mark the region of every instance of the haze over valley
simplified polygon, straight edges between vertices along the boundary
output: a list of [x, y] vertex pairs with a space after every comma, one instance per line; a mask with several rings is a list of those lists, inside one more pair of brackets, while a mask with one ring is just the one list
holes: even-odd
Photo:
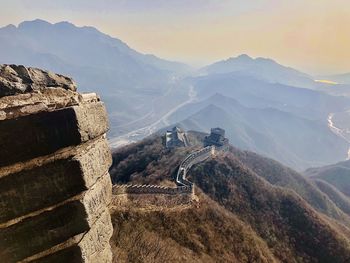
[[216, 126], [224, 127], [231, 141], [240, 148], [255, 151], [278, 160], [300, 171], [313, 166], [320, 166], [346, 160], [349, 148], [348, 122], [338, 121], [348, 118], [347, 112], [350, 108], [350, 98], [343, 91], [348, 89], [346, 78], [328, 78], [340, 81], [338, 85], [316, 82], [312, 76], [292, 68], [281, 65], [271, 59], [263, 58], [252, 58], [247, 55], [229, 58], [198, 69], [189, 66], [183, 63], [164, 60], [153, 55], [145, 55], [131, 48], [121, 40], [107, 35], [92, 27], [78, 27], [68, 22], [52, 24], [42, 20], [22, 22], [17, 26], [9, 25], [0, 29], [0, 63], [19, 64], [46, 69], [73, 77], [83, 91], [94, 91], [101, 95], [107, 106], [111, 125], [111, 129], [108, 136], [112, 146], [116, 147], [137, 141], [163, 128], [177, 124], [186, 129], [204, 131]]
[[88, 0], [13, 0], [0, 2], [0, 262], [131, 263], [350, 263], [350, 48], [350, 2], [341, 0], [305, 1], [301, 0], [277, 1], [151, 0]]

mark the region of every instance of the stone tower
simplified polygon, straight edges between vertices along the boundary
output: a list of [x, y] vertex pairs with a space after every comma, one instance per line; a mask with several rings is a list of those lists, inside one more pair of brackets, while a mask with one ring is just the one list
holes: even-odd
[[70, 78], [36, 69], [12, 65], [0, 65], [0, 262], [112, 262], [112, 256], [109, 241], [113, 231], [108, 207], [111, 199], [111, 182], [108, 170], [111, 164], [111, 156], [105, 134], [108, 129], [108, 120], [104, 105], [95, 94], [82, 95], [76, 92], [76, 86]]

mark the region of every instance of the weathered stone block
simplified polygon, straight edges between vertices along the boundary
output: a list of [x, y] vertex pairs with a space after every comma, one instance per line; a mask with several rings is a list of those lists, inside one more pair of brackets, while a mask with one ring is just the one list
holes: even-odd
[[64, 201], [86, 190], [90, 187], [102, 176], [107, 173], [112, 161], [108, 144], [104, 137], [95, 141], [84, 144], [67, 152], [45, 159], [43, 164], [35, 165], [39, 162], [29, 163], [27, 168], [2, 177], [0, 177], [0, 224], [7, 221]]
[[76, 91], [76, 85], [72, 79], [68, 77], [57, 74], [39, 69], [33, 68], [27, 68], [21, 65], [0, 65], [0, 97], [5, 96], [13, 95], [21, 93], [33, 92], [33, 91], [45, 89], [47, 87], [53, 87]]
[[89, 190], [77, 197], [77, 200], [70, 201], [62, 205], [43, 212], [32, 217], [26, 218], [19, 222], [12, 225], [2, 225], [0, 229], [0, 259], [4, 262], [16, 262], [48, 249], [61, 243], [66, 241], [70, 238], [74, 236], [87, 231], [94, 225], [97, 220], [106, 209], [111, 199], [111, 183], [108, 173]]
[[25, 116], [13, 119], [9, 119], [0, 121], [0, 167], [29, 160], [41, 156], [50, 154], [62, 148], [80, 144], [103, 134], [108, 130], [108, 119], [104, 105], [100, 102], [94, 103], [87, 103], [50, 112], [41, 112], [37, 114]]
[[79, 236], [74, 237], [70, 240], [53, 248], [43, 252], [43, 256], [39, 254], [24, 260], [24, 262], [47, 263], [59, 263], [63, 262], [68, 263], [99, 262], [112, 262], [112, 256], [109, 241], [113, 233], [113, 228], [108, 210], [101, 215], [101, 216], [87, 233], [84, 234], [83, 239]]

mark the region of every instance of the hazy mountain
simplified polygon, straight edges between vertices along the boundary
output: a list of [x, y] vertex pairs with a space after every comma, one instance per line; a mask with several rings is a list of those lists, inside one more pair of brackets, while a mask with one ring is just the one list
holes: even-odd
[[[144, 55], [134, 50], [118, 39], [108, 36], [91, 27], [79, 27], [67, 22], [53, 24], [40, 20], [20, 23], [17, 27], [10, 25], [0, 29], [0, 63], [13, 63], [29, 65], [44, 68], [73, 77], [78, 83], [79, 91], [93, 91], [99, 93], [106, 104], [111, 122], [111, 138], [125, 134], [122, 140], [127, 142], [132, 141], [129, 137], [139, 139], [164, 126], [184, 120], [188, 128], [205, 130], [217, 124], [225, 128], [231, 139], [237, 146], [263, 153], [298, 169], [303, 169], [310, 165], [319, 166], [340, 161], [345, 157], [347, 143], [333, 135], [327, 128], [327, 119], [330, 113], [347, 111], [350, 107], [350, 98], [331, 96], [319, 91], [294, 87], [293, 85], [308, 87], [313, 83], [311, 76], [281, 65], [272, 60], [260, 58], [253, 59], [245, 55], [219, 62], [202, 69], [206, 76], [182, 78], [184, 72], [188, 72], [189, 68], [183, 64], [160, 59], [153, 55]], [[224, 97], [211, 97], [219, 92]]]
[[343, 193], [349, 197], [350, 197], [350, 161], [344, 161], [338, 163], [322, 167], [314, 168], [307, 169], [304, 173], [305, 175], [310, 177], [313, 179], [320, 179], [325, 181], [334, 186]]
[[323, 164], [333, 163], [345, 158], [348, 148], [346, 141], [332, 133], [325, 123], [300, 117], [290, 113], [271, 108], [249, 108], [242, 105], [235, 100], [231, 98], [217, 94], [198, 103], [187, 105], [175, 113], [171, 118], [174, 122], [179, 122], [182, 127], [188, 130], [208, 131], [212, 127], [221, 127], [225, 128], [227, 136], [230, 140], [232, 144], [240, 148], [254, 151], [271, 157], [298, 170], [303, 170], [308, 167]]
[[318, 188], [327, 195], [329, 199], [333, 201], [333, 203], [337, 205], [343, 212], [349, 215], [350, 215], [350, 201], [349, 197], [344, 194], [334, 186], [331, 184], [323, 180], [319, 179], [314, 179], [314, 181]]
[[330, 75], [319, 77], [319, 78], [327, 80], [333, 81], [340, 84], [350, 84], [350, 73], [345, 73], [343, 74]]
[[[125, 211], [119, 211], [112, 216], [115, 230], [111, 243], [116, 255], [128, 261], [132, 260], [132, 255], [142, 255], [141, 247], [148, 251], [156, 246], [163, 262], [278, 262], [345, 262], [350, 257], [349, 228], [349, 217], [338, 208], [331, 200], [309, 181], [290, 169], [282, 166], [276, 162], [249, 152], [242, 152], [233, 148], [227, 153], [218, 155], [194, 166], [190, 171], [188, 178], [195, 182], [198, 205], [178, 210], [143, 211], [132, 207]], [[172, 151], [164, 150], [161, 137], [152, 137], [133, 145], [118, 149], [113, 154], [114, 160], [111, 175], [117, 181], [132, 183], [149, 183], [170, 184], [177, 169], [176, 165], [190, 150], [200, 146], [194, 146], [190, 149], [176, 149]], [[202, 134], [190, 133], [189, 136], [204, 137]]]
[[322, 83], [318, 83], [318, 87], [317, 90], [327, 93], [331, 95], [338, 96], [343, 96], [350, 97], [350, 84], [338, 84]]
[[[0, 63], [13, 64], [22, 64], [50, 70], [66, 75], [71, 76], [77, 81], [80, 91], [91, 91], [99, 93], [106, 103], [111, 118], [113, 133], [118, 133], [117, 126], [143, 116], [153, 109], [153, 99], [161, 96], [175, 85], [173, 79], [180, 74], [189, 69], [187, 65], [160, 59], [152, 55], [144, 55], [132, 49], [120, 40], [104, 34], [92, 27], [79, 27], [67, 22], [53, 24], [40, 20], [22, 22], [18, 27], [10, 25], [0, 29]], [[173, 97], [175, 103], [177, 98]]]
[[254, 59], [245, 54], [237, 57], [227, 59], [215, 63], [205, 67], [201, 70], [202, 74], [212, 74], [235, 73], [244, 76], [250, 76], [255, 78], [260, 79], [273, 83], [279, 83], [293, 86], [302, 87], [313, 88], [315, 85], [314, 81], [311, 76], [301, 72], [289, 67], [284, 66], [279, 64], [273, 60], [261, 57]]
[[251, 77], [238, 75], [234, 73], [228, 73], [226, 74], [217, 74], [194, 78], [192, 80], [193, 85], [196, 89], [199, 99], [205, 99], [217, 93], [233, 98], [245, 106], [257, 108], [264, 108], [269, 107], [292, 113], [305, 118], [326, 121], [330, 112], [341, 112], [350, 108], [350, 98], [332, 96], [319, 91], [289, 86], [275, 83], [271, 83]]

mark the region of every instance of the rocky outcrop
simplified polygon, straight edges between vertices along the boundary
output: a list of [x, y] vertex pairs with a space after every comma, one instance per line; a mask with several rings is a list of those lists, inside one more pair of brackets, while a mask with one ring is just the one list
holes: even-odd
[[2, 262], [112, 262], [112, 257], [109, 241], [113, 231], [109, 211], [112, 193], [112, 186], [108, 170], [112, 162], [111, 155], [105, 134], [108, 129], [108, 121], [105, 107], [96, 94], [83, 95], [76, 92], [76, 86], [70, 78], [37, 69], [11, 65], [0, 65], [0, 258]]
[[76, 91], [76, 85], [72, 79], [67, 77], [49, 72], [34, 68], [27, 68], [23, 66], [19, 65], [0, 65], [0, 97], [4, 96], [13, 95], [21, 93], [29, 93], [35, 91], [39, 91], [47, 88], [48, 87], [62, 88], [68, 90]]

